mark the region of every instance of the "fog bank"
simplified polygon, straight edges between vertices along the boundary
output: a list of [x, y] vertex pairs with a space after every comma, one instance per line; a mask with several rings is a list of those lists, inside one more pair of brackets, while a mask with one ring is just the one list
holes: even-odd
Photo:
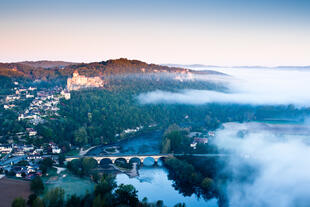
[[[234, 123], [224, 124], [224, 129], [218, 130], [216, 134], [216, 144], [220, 149], [228, 151], [232, 154], [229, 160], [229, 164], [225, 170], [234, 178], [228, 184], [227, 192], [230, 206], [235, 207], [259, 207], [266, 206], [289, 207], [296, 206], [300, 207], [309, 206], [310, 200], [309, 193], [310, 195], [310, 146], [305, 142], [310, 136], [279, 135], [265, 129], [260, 124], [254, 123], [240, 124]], [[252, 170], [248, 172], [246, 166], [251, 166]]]
[[224, 85], [228, 89], [227, 92], [222, 92], [206, 90], [181, 90], [177, 92], [159, 91], [154, 91], [138, 95], [138, 99], [142, 104], [159, 103], [167, 103], [171, 104], [175, 103], [188, 104], [224, 103], [246, 104], [259, 105], [284, 105], [293, 104], [299, 107], [310, 107], [310, 70], [296, 70], [292, 69], [288, 70], [282, 69], [235, 69], [237, 68], [231, 69], [215, 69], [219, 72], [228, 74], [230, 76], [225, 76], [195, 75], [195, 80], [209, 81]]

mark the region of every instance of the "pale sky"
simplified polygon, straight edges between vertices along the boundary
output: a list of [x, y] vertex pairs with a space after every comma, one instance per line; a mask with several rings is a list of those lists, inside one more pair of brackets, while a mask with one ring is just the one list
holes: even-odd
[[240, 65], [261, 65], [265, 66], [288, 65], [310, 65], [310, 0], [233, 0], [219, 0], [215, 1], [207, 0], [156, 0], [152, 1], [138, 0], [87, 0], [55, 0], [51, 1], [31, 0], [0, 0], [0, 62], [5, 62], [29, 60], [60, 60], [82, 62], [99, 61], [123, 57], [131, 59], [138, 59], [149, 63], [200, 64], [233, 66]]

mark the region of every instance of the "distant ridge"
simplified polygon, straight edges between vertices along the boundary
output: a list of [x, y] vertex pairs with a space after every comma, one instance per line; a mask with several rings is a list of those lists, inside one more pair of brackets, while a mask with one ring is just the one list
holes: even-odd
[[162, 64], [163, 66], [174, 67], [190, 68], [215, 68], [220, 67], [222, 66], [211, 65], [195, 64], [188, 64], [190, 65], [182, 64]]
[[[0, 63], [0, 75], [10, 77], [21, 77], [25, 78], [36, 79], [49, 80], [61, 77], [66, 78], [71, 77], [74, 71], [78, 71], [79, 74], [89, 77], [119, 75], [134, 74], [145, 73], [143, 74], [152, 73], [180, 73], [184, 74], [191, 73], [196, 73], [197, 71], [192, 70], [179, 67], [170, 67], [161, 65], [151, 64], [146, 63], [138, 60], [131, 60], [124, 58], [119, 58], [121, 59], [116, 59], [98, 62], [84, 63], [75, 63], [60, 61], [27, 61], [15, 63]], [[215, 73], [215, 71], [207, 70], [205, 74]]]
[[274, 69], [310, 69], [310, 65], [300, 66], [262, 66], [258, 65], [254, 66], [245, 66], [247, 65], [239, 66], [225, 66], [213, 65], [195, 64], [183, 65], [185, 64], [162, 64], [162, 65], [172, 67], [192, 68], [194, 69], [195, 68], [199, 69], [202, 68], [240, 68], [257, 69], [261, 68]]
[[36, 68], [53, 68], [58, 67], [62, 68], [69, 65], [75, 64], [77, 64], [72, 62], [58, 61], [54, 61], [43, 60], [39, 61], [29, 61], [15, 62], [18, 64], [22, 64], [30, 66]]

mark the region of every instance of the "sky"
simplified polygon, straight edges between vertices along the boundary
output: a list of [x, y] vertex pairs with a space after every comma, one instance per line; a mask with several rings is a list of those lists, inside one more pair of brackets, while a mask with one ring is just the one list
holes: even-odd
[[80, 62], [86, 62], [99, 61], [123, 57], [131, 59], [138, 59], [149, 63], [166, 64], [199, 64], [232, 66], [249, 65], [275, 66], [280, 65], [310, 65], [310, 1], [306, 0], [233, 0], [219, 0], [215, 1], [207, 0], [113, 0], [44, 0], [0, 0], [0, 62], [7, 62], [29, 60], [60, 60]]

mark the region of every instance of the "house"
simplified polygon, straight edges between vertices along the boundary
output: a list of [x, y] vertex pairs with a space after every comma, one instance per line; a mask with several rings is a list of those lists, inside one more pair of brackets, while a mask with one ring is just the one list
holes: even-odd
[[208, 142], [208, 138], [194, 137], [194, 139], [192, 143], [190, 145], [191, 148], [196, 149], [197, 148], [197, 144], [207, 144]]
[[28, 90], [33, 91], [38, 89], [35, 87], [29, 87]]
[[0, 152], [3, 153], [9, 153], [13, 150], [11, 145], [1, 145], [0, 148]]
[[5, 105], [3, 106], [5, 110], [6, 109], [10, 109], [16, 106], [13, 104], [9, 104], [11, 105]]
[[19, 100], [21, 98], [18, 96], [8, 95], [6, 98], [6, 102], [10, 102], [15, 100]]
[[60, 154], [61, 153], [61, 149], [57, 147], [53, 147], [55, 148], [52, 148], [52, 153], [55, 154]]
[[27, 93], [26, 98], [34, 98], [34, 95], [28, 94]]
[[34, 131], [29, 131], [29, 136], [34, 136], [38, 133], [37, 132], [33, 130]]
[[61, 150], [55, 143], [51, 142], [50, 141], [49, 145], [51, 149], [51, 153], [54, 154], [60, 154], [61, 152]]
[[196, 149], [197, 145], [197, 142], [194, 142], [190, 144], [190, 147], [194, 149]]
[[26, 129], [29, 135], [29, 136], [33, 136], [37, 135], [37, 131], [36, 131], [32, 128], [28, 128]]
[[34, 146], [30, 145], [24, 145], [22, 148], [24, 152], [29, 152], [33, 150], [34, 150]]
[[208, 138], [204, 138], [194, 137], [194, 142], [202, 144], [207, 144], [208, 142]]
[[209, 137], [214, 137], [215, 136], [215, 132], [213, 131], [209, 131], [208, 134]]

